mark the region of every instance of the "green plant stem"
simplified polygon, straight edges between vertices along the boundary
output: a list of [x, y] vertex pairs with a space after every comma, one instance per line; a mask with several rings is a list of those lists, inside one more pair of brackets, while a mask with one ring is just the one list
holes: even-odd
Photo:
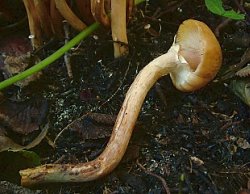
[[[92, 33], [100, 26], [100, 24], [96, 22], [94, 23], [85, 29], [76, 36], [66, 44], [54, 53], [37, 64], [26, 70], [20, 73], [1, 82], [0, 83], [0, 90], [1, 90], [19, 81], [24, 79], [29, 76], [40, 71], [52, 63], [59, 58], [64, 55], [64, 53], [68, 51], [82, 40], [89, 36]], [[136, 0], [135, 3], [135, 5], [137, 5], [145, 1], [146, 0]]]

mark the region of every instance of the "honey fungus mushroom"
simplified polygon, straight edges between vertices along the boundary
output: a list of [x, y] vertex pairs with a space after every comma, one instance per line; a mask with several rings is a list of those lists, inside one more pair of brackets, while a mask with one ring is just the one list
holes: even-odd
[[127, 93], [124, 101], [119, 113], [109, 141], [101, 155], [94, 160], [89, 162], [76, 164], [48, 164], [29, 169], [21, 170], [20, 172], [22, 185], [26, 186], [48, 182], [84, 182], [97, 179], [109, 173], [118, 165], [124, 154], [128, 145], [134, 126], [142, 106], [144, 100], [149, 90], [159, 78], [165, 75], [170, 74], [172, 80], [177, 89], [184, 91], [194, 91], [204, 86], [213, 79], [221, 66], [222, 58], [221, 49], [219, 44], [214, 35], [207, 25], [199, 21], [189, 19], [183, 22], [180, 26], [173, 44], [167, 53], [160, 56], [152, 61], [141, 70], [130, 87]]

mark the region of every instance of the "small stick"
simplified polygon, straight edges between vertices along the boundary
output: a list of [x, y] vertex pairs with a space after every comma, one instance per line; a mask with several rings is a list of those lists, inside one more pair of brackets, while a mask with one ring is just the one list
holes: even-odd
[[[71, 80], [73, 77], [73, 75], [71, 65], [71, 59], [70, 61], [71, 54], [69, 52], [65, 52], [64, 57], [64, 59], [67, 70], [68, 75]], [[65, 20], [63, 21], [63, 25], [65, 36], [65, 44], [67, 44], [70, 39], [69, 34], [70, 34], [69, 29], [69, 25], [67, 21]]]
[[161, 181], [164, 188], [167, 194], [170, 194], [170, 190], [164, 178], [152, 172], [147, 170], [141, 163], [140, 164], [138, 160], [137, 159], [136, 163], [145, 173], [155, 177]]

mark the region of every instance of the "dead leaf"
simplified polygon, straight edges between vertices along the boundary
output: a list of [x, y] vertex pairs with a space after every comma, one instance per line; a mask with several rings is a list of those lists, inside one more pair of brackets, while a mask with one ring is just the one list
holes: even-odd
[[[77, 133], [78, 136], [80, 136], [81, 140], [92, 140], [106, 138], [111, 136], [112, 130], [116, 120], [116, 115], [103, 114], [99, 113], [87, 113], [89, 114], [85, 114], [79, 118], [78, 118], [73, 121], [62, 130], [61, 131], [56, 137], [53, 142], [53, 145], [55, 145], [59, 138], [66, 130], [70, 130]], [[137, 121], [135, 126], [135, 130], [141, 127], [141, 122]]]
[[83, 116], [78, 119], [77, 119], [74, 121], [68, 126], [70, 130], [75, 131], [80, 135], [82, 139], [93, 139], [104, 138], [110, 136], [112, 129], [116, 119], [116, 116], [104, 114], [96, 113], [91, 113], [89, 114], [83, 115]]
[[250, 106], [250, 79], [243, 79], [241, 80], [235, 80], [231, 81], [230, 86], [229, 86], [236, 95], [249, 106]]
[[[114, 125], [116, 120], [116, 116], [106, 114], [96, 113], [88, 113], [75, 120], [63, 129], [54, 140], [54, 144], [58, 139], [61, 134], [66, 130], [70, 130], [76, 132], [80, 136], [82, 140], [91, 139], [98, 139], [103, 138], [110, 137]], [[140, 122], [136, 122], [136, 124], [135, 129], [141, 126]]]
[[[0, 69], [3, 73], [5, 79], [7, 79], [19, 73], [24, 71], [26, 69], [31, 65], [33, 65], [39, 62], [40, 60], [37, 58], [33, 56], [28, 52], [19, 56], [5, 56], [4, 59], [3, 63], [0, 67]], [[34, 81], [39, 78], [42, 74], [41, 71], [30, 76], [23, 80], [16, 83], [14, 84], [20, 87], [22, 87], [27, 86], [30, 82]]]
[[250, 65], [247, 65], [247, 66], [243, 68], [236, 72], [236, 75], [240, 77], [245, 77], [250, 76]]
[[34, 147], [40, 143], [44, 138], [46, 135], [48, 131], [49, 125], [47, 124], [42, 130], [41, 132], [32, 142], [25, 146], [22, 146], [16, 143], [12, 140], [9, 138], [5, 136], [0, 136], [0, 152], [6, 151], [10, 151], [15, 152], [20, 151], [25, 149], [29, 149]]
[[232, 65], [230, 65], [230, 66], [224, 73], [221, 78], [222, 80], [226, 80], [231, 78], [234, 77], [237, 71], [241, 71], [239, 70], [243, 68], [241, 67], [244, 67], [248, 62], [249, 64], [250, 58], [250, 48], [248, 48], [244, 53], [241, 58], [240, 62], [236, 64]]
[[6, 131], [11, 130], [20, 134], [22, 134], [26, 135], [34, 131], [39, 129], [39, 125], [41, 125], [45, 119], [47, 114], [48, 108], [48, 104], [46, 99], [40, 98], [37, 97], [32, 99], [20, 102], [18, 102], [7, 99], [0, 101], [0, 135], [4, 131]]
[[22, 37], [21, 35], [17, 35], [13, 34], [11, 35], [6, 37], [0, 40], [0, 52], [10, 56], [19, 56], [30, 51], [32, 51], [32, 47], [28, 38]]
[[[29, 67], [35, 64], [41, 60], [39, 58], [29, 53], [32, 51], [32, 47], [30, 43], [29, 39], [26, 38], [19, 35], [12, 34], [14, 35], [6, 36], [4, 39], [0, 39], [0, 73], [1, 71], [4, 78], [5, 79], [7, 79], [12, 76], [23, 71]], [[35, 80], [39, 78], [41, 74], [41, 72], [39, 72], [23, 80], [16, 83], [17, 86], [22, 87], [27, 86], [30, 82]]]

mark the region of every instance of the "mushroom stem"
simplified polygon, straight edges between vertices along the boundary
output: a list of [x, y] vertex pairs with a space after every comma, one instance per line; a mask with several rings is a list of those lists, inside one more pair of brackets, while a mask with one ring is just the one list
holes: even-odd
[[117, 58], [127, 54], [128, 52], [128, 42], [126, 28], [126, 1], [111, 0], [111, 22], [112, 36], [114, 43], [114, 57]]
[[51, 20], [48, 7], [46, 5], [46, 1], [42, 0], [34, 0], [34, 5], [37, 15], [39, 19], [41, 28], [45, 33], [47, 37], [50, 37], [52, 35]]
[[24, 5], [28, 16], [29, 27], [31, 35], [35, 37], [33, 37], [31, 39], [32, 44], [34, 50], [42, 45], [42, 35], [40, 23], [39, 19], [36, 13], [35, 12], [35, 8], [34, 1], [32, 0], [23, 0]]
[[169, 52], [155, 59], [142, 69], [135, 79], [127, 93], [121, 109], [119, 113], [109, 141], [104, 151], [99, 157], [92, 161], [85, 163], [75, 164], [47, 164], [32, 169], [28, 169], [20, 171], [22, 178], [22, 185], [27, 186], [40, 183], [49, 182], [84, 182], [94, 180], [103, 176], [111, 172], [118, 164], [122, 158], [127, 148], [134, 126], [140, 111], [146, 95], [150, 89], [159, 78], [167, 74], [177, 67], [175, 66], [180, 62], [177, 56], [179, 46], [174, 44], [169, 51]]

